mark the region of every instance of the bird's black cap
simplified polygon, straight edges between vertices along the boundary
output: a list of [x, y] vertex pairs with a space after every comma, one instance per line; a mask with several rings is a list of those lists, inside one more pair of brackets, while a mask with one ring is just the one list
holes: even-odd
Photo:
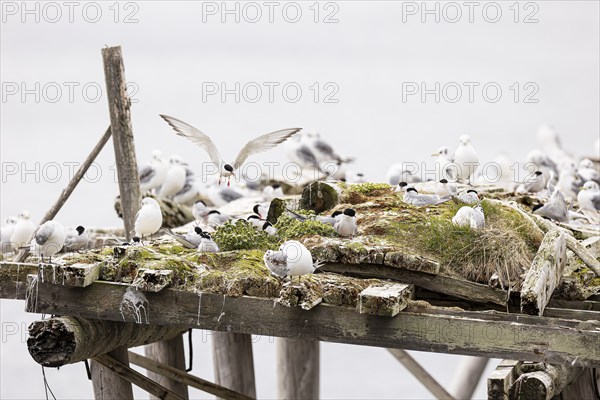
[[219, 214], [221, 213], [217, 210], [212, 210], [207, 214]]
[[258, 212], [260, 206], [261, 205], [257, 204], [253, 207], [253, 212], [257, 214], [259, 214], [259, 210]]
[[344, 177], [340, 179], [340, 182], [346, 182], [346, 177], [345, 179]]
[[225, 170], [231, 172], [233, 172], [233, 167], [231, 165], [227, 164], [225, 164], [224, 167]]
[[409, 192], [413, 192], [418, 193], [418, 191], [413, 187], [408, 188], [406, 191]]
[[193, 204], [202, 203], [205, 207], [206, 205], [206, 203], [202, 200], [198, 200]]
[[354, 217], [356, 214], [355, 210], [351, 209], [350, 210], [349, 208], [344, 210], [343, 214], [349, 216]]
[[83, 233], [85, 230], [86, 229], [82, 226], [78, 226], [76, 229], [76, 231], [77, 231], [79, 235], [83, 234]]
[[253, 219], [257, 219], [260, 220], [260, 217], [257, 215], [251, 215], [247, 217], [247, 220]]
[[542, 207], [543, 207], [543, 204], [537, 204], [533, 206], [532, 211], [533, 212]]
[[469, 189], [468, 191], [467, 189], [467, 193], [473, 193], [478, 194], [478, 193], [477, 191], [473, 189]]
[[212, 239], [210, 235], [211, 234], [206, 233], [208, 232], [203, 232], [201, 235], [203, 238], [211, 240]]
[[132, 238], [133, 242], [138, 243], [141, 241], [140, 237], [135, 236], [135, 237]]
[[277, 189], [281, 187], [281, 185], [279, 184], [274, 184], [272, 185], [273, 189]]
[[342, 212], [338, 210], [338, 211], [333, 212], [331, 216], [335, 218], [337, 215], [341, 215], [342, 213]]
[[405, 182], [399, 182], [399, 184], [397, 184], [401, 187], [405, 187], [409, 185]]
[[262, 227], [263, 231], [264, 230], [270, 226], [272, 226], [272, 224], [271, 223], [267, 221], [267, 222], [264, 223]]
[[199, 234], [200, 236], [203, 232], [202, 229], [200, 227], [196, 226], [194, 229], [195, 233]]
[[540, 171], [535, 171], [535, 173], [534, 174], [538, 176], [542, 175], [542, 172]]
[[447, 184], [448, 183], [447, 179], [441, 179], [439, 182], [443, 184]]
[[363, 177], [365, 175], [362, 173], [357, 173], [358, 178], [359, 177]]

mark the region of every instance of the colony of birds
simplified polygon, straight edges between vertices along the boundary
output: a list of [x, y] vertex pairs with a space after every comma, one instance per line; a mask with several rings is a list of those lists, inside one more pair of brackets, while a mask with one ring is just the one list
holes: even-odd
[[[590, 231], [600, 232], [600, 175], [594, 161], [587, 159], [578, 160], [562, 148], [556, 132], [547, 127], [541, 127], [537, 135], [542, 148], [531, 151], [527, 157], [528, 175], [516, 180], [510, 162], [504, 155], [495, 159], [496, 175], [492, 177], [482, 173], [481, 163], [468, 135], [460, 136], [458, 146], [453, 154], [448, 147], [442, 147], [435, 153], [436, 177], [426, 181], [404, 162], [390, 166], [385, 184], [368, 183], [363, 174], [350, 171], [346, 167], [355, 160], [340, 155], [318, 134], [294, 128], [281, 130], [258, 137], [248, 142], [231, 163], [224, 162], [212, 140], [199, 130], [176, 118], [160, 115], [174, 131], [204, 149], [216, 168], [212, 177], [197, 174], [179, 156], [173, 155], [167, 161], [159, 151], [153, 152], [149, 163], [139, 169], [141, 191], [145, 194], [135, 221], [135, 235], [130, 243], [114, 236], [113, 246], [151, 247], [153, 243], [173, 242], [190, 252], [212, 254], [242, 249], [261, 250], [263, 267], [279, 279], [311, 274], [321, 265], [307, 247], [306, 236], [323, 235], [336, 238], [338, 244], [360, 242], [360, 236], [368, 234], [371, 238], [390, 233], [377, 228], [378, 221], [366, 222], [362, 230], [359, 213], [381, 208], [387, 211], [381, 203], [401, 204], [406, 216], [410, 210], [418, 210], [417, 218], [426, 219], [430, 215], [443, 220], [462, 232], [486, 232], [486, 208], [492, 210], [494, 204], [486, 202], [486, 196], [499, 200], [526, 198], [532, 213], [565, 226], [582, 227]], [[353, 202], [343, 203], [323, 214], [298, 209], [294, 196], [284, 193], [284, 189], [295, 186], [281, 178], [278, 183], [255, 182], [245, 181], [239, 170], [251, 155], [283, 145], [290, 160], [299, 166], [300, 175], [308, 178], [300, 183], [304, 186], [314, 181], [330, 182], [343, 188], [354, 187], [363, 192], [376, 193], [378, 198], [360, 197], [370, 202], [371, 208]], [[48, 221], [37, 228], [25, 210], [16, 218], [8, 218], [1, 232], [2, 253], [5, 257], [27, 248], [43, 261], [52, 262], [57, 253], [81, 251], [90, 248], [90, 233], [82, 226], [69, 230], [56, 221]], [[191, 208], [194, 220], [181, 227], [165, 227], [160, 200], [167, 200], [179, 206]], [[285, 209], [274, 219], [268, 217], [273, 199], [283, 199]], [[600, 144], [596, 141], [594, 150], [597, 163], [600, 158]], [[244, 233], [231, 239], [227, 234], [236, 230]], [[309, 228], [290, 231], [290, 225]], [[405, 218], [394, 213], [392, 218]]]

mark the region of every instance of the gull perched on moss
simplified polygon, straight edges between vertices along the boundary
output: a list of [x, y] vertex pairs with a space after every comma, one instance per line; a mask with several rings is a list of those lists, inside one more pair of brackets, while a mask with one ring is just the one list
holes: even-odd
[[52, 257], [62, 249], [64, 245], [66, 236], [66, 231], [63, 225], [56, 221], [50, 220], [41, 225], [35, 234], [31, 244], [31, 251], [39, 257], [40, 257], [43, 263], [45, 258], [49, 258], [49, 262], [51, 262]]
[[162, 212], [159, 204], [154, 198], [147, 197], [142, 200], [142, 205], [136, 216], [134, 227], [136, 236], [142, 237], [154, 234], [162, 227]]

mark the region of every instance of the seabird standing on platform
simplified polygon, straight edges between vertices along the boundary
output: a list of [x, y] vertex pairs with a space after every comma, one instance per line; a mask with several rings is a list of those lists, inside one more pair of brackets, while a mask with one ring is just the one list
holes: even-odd
[[157, 232], [162, 227], [162, 212], [159, 204], [154, 198], [147, 197], [142, 200], [142, 205], [137, 214], [134, 226], [136, 236], [143, 238], [145, 236], [152, 235]]
[[479, 165], [479, 159], [477, 154], [470, 142], [470, 137], [467, 135], [462, 135], [459, 139], [459, 145], [454, 155], [454, 162], [457, 167], [457, 176], [455, 177], [457, 181], [462, 181], [466, 180], [470, 185], [472, 176], [474, 175]]
[[174, 233], [169, 229], [164, 229], [164, 231], [178, 242], [184, 247], [190, 249], [197, 248], [201, 244], [203, 231], [200, 227], [196, 226], [193, 230], [187, 233], [182, 235]]
[[240, 168], [245, 161], [250, 155], [266, 151], [275, 147], [289, 138], [301, 130], [301, 128], [292, 128], [277, 131], [263, 135], [249, 141], [240, 151], [232, 164], [225, 163], [222, 159], [218, 150], [211, 138], [192, 126], [178, 119], [161, 114], [160, 116], [174, 129], [177, 134], [186, 138], [205, 150], [208, 154], [211, 160], [219, 169], [219, 183], [222, 178], [228, 178], [228, 187], [229, 185], [231, 176], [235, 176], [233, 172]]
[[262, 226], [262, 230], [266, 232], [268, 235], [272, 236], [277, 234], [277, 230], [270, 222], [266, 221], [265, 220]]
[[584, 159], [580, 161], [579, 166], [577, 170], [577, 175], [581, 178], [583, 182], [593, 181], [600, 184], [600, 174], [594, 167], [594, 163], [589, 159]]
[[312, 255], [308, 249], [301, 243], [294, 240], [284, 242], [280, 247], [279, 251], [267, 250], [263, 256], [266, 267], [270, 270], [271, 274], [281, 278], [297, 276], [312, 273], [322, 265], [319, 261], [313, 263]]
[[73, 231], [67, 232], [62, 252], [73, 252], [81, 250], [86, 248], [89, 242], [89, 236], [84, 227], [80, 225]]
[[339, 220], [334, 224], [334, 228], [339, 235], [345, 237], [353, 237], [357, 233], [357, 229], [356, 214], [355, 210], [347, 208], [349, 209], [345, 209], [343, 213], [339, 215]]
[[17, 217], [10, 217], [6, 219], [6, 223], [0, 228], [0, 254], [8, 253], [13, 251], [13, 249], [10, 240], [15, 226], [17, 221]]
[[66, 231], [63, 225], [56, 221], [50, 220], [41, 225], [37, 231], [31, 243], [31, 251], [39, 257], [40, 257], [43, 263], [45, 258], [49, 258], [49, 262], [52, 262], [52, 257], [62, 249], [65, 243], [66, 235]]
[[455, 197], [461, 202], [467, 204], [475, 204], [479, 202], [480, 200], [477, 191], [473, 189], [469, 189], [466, 193], [461, 194]]
[[158, 191], [158, 195], [163, 198], [170, 198], [176, 194], [185, 186], [186, 178], [186, 169], [180, 156], [176, 155], [172, 155], [169, 161], [169, 165], [166, 178]]
[[212, 210], [210, 211], [209, 211], [206, 217], [207, 224], [211, 227], [215, 228], [224, 224], [232, 218], [230, 216], [221, 214], [218, 210]]
[[218, 245], [206, 231], [201, 234], [202, 238], [202, 239], [198, 247], [198, 251], [202, 252], [206, 252], [215, 253], [220, 252], [220, 249]]
[[264, 206], [260, 204], [256, 204], [253, 208], [253, 212], [257, 215], [263, 220], [267, 218], [269, 207]]
[[447, 179], [441, 179], [438, 183], [436, 189], [435, 194], [439, 196], [441, 199], [444, 198], [449, 198], [453, 196], [457, 195], [457, 187], [455, 183], [449, 183]]
[[436, 175], [442, 179], [448, 179], [455, 180], [455, 172], [456, 168], [452, 168], [453, 158], [450, 154], [450, 150], [447, 146], [443, 146], [438, 149], [435, 153], [431, 154], [432, 157], [436, 157], [435, 161], [436, 169]]
[[20, 247], [27, 246], [31, 242], [33, 234], [37, 226], [31, 221], [29, 212], [27, 210], [23, 210], [18, 217], [11, 236], [10, 241], [16, 253]]
[[600, 222], [600, 187], [596, 182], [592, 181], [587, 181], [581, 189], [577, 196], [578, 202], [583, 214], [592, 222], [596, 223]]
[[523, 189], [528, 193], [537, 193], [545, 189], [547, 182], [543, 172], [538, 170], [523, 183]]
[[210, 211], [206, 205], [205, 201], [199, 200], [194, 203], [194, 204], [192, 208], [192, 214], [194, 217], [196, 221], [201, 221], [205, 219], [209, 212]]

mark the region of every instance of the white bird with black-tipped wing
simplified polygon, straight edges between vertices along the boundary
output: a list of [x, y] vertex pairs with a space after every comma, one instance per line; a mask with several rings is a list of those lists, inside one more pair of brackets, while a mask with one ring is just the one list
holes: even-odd
[[223, 161], [217, 148], [211, 138], [196, 128], [176, 118], [160, 114], [160, 116], [173, 128], [178, 135], [186, 138], [205, 150], [208, 154], [212, 162], [218, 166], [219, 170], [219, 184], [222, 178], [228, 178], [228, 186], [229, 180], [236, 170], [239, 169], [250, 155], [266, 151], [275, 147], [288, 139], [301, 130], [301, 128], [290, 128], [277, 131], [263, 135], [249, 141], [240, 151], [234, 161], [230, 164]]

